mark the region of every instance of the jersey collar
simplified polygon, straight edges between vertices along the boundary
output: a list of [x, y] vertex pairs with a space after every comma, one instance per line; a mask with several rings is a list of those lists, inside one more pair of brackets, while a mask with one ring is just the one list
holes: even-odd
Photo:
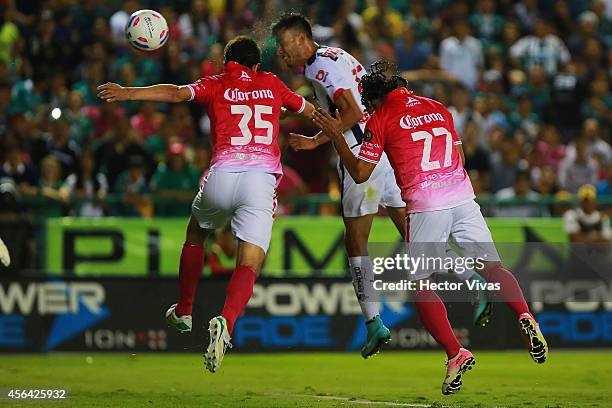
[[413, 92], [404, 87], [400, 87], [392, 91], [388, 94], [387, 95], [384, 100], [383, 103], [384, 104], [388, 101], [402, 97], [404, 97], [412, 93]]
[[325, 46], [319, 45], [318, 44], [316, 51], [315, 49], [315, 53], [307, 60], [306, 65], [310, 66], [316, 59], [318, 50], [324, 47]]
[[406, 88], [405, 87], [401, 87], [394, 90], [387, 95], [386, 99], [389, 99], [404, 96], [408, 95], [412, 93], [412, 91], [410, 91]]
[[254, 73], [251, 69], [245, 66], [234, 61], [229, 61], [231, 62], [226, 63], [224, 68], [225, 72], [229, 74], [233, 78], [240, 79], [246, 81], [251, 81]]

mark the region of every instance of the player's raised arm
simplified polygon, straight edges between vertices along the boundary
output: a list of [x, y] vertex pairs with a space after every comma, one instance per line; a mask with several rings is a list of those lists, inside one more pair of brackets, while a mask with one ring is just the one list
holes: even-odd
[[175, 103], [188, 101], [192, 99], [192, 92], [188, 86], [179, 86], [171, 84], [161, 84], [144, 87], [124, 87], [112, 82], [108, 82], [97, 87], [97, 90], [100, 91], [97, 96], [107, 102], [135, 101], [171, 102]]
[[327, 112], [319, 108], [313, 113], [313, 121], [322, 129], [322, 133], [326, 135], [333, 142], [334, 146], [337, 151], [342, 163], [346, 168], [353, 179], [359, 184], [367, 181], [375, 168], [376, 164], [362, 160], [355, 156], [347, 144], [343, 134], [344, 130], [344, 124], [341, 113], [337, 110], [336, 113], [336, 119], [332, 118]]

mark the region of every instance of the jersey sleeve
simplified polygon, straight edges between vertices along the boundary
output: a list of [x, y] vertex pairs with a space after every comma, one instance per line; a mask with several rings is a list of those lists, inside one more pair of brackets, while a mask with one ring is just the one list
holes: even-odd
[[306, 104], [305, 98], [292, 91], [279, 79], [275, 75], [276, 86], [281, 96], [282, 106], [290, 111], [298, 113], [302, 113], [304, 111]]
[[340, 59], [335, 60], [331, 57], [326, 57], [322, 55], [317, 58], [317, 65], [313, 71], [314, 76], [311, 80], [318, 82], [325, 90], [330, 99], [334, 102], [344, 91], [352, 89], [355, 85], [356, 78], [359, 71], [364, 69], [359, 65], [354, 68], [355, 72], [346, 64]]
[[380, 161], [385, 145], [385, 135], [381, 127], [378, 123], [378, 116], [372, 116], [366, 125], [363, 140], [358, 157], [361, 160], [371, 163], [376, 164]]
[[188, 87], [191, 93], [191, 97], [188, 101], [194, 101], [201, 104], [208, 104], [214, 95], [215, 93], [215, 82], [212, 78], [208, 77], [204, 77], [191, 84], [185, 85], [185, 87]]

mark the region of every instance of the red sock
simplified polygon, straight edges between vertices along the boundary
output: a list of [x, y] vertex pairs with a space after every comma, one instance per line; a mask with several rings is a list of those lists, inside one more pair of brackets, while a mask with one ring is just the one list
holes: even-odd
[[421, 322], [436, 341], [439, 344], [444, 348], [449, 359], [455, 357], [458, 353], [461, 347], [448, 320], [446, 308], [444, 304], [435, 292], [431, 290], [418, 290], [415, 296], [415, 303]]
[[226, 320], [230, 335], [232, 334], [234, 325], [238, 317], [242, 314], [252, 295], [254, 285], [256, 278], [256, 272], [254, 268], [250, 266], [239, 265], [233, 273], [226, 290], [226, 300], [221, 314]]
[[503, 300], [515, 313], [518, 317], [520, 314], [527, 313], [531, 314], [519, 284], [512, 273], [511, 273], [500, 265], [492, 268], [482, 274], [489, 282], [498, 283], [500, 284], [500, 291], [496, 292], [500, 295]]
[[175, 312], [177, 316], [187, 315], [191, 315], [193, 302], [198, 283], [201, 276], [204, 262], [204, 249], [203, 245], [195, 245], [185, 242], [183, 246], [180, 258], [179, 279], [179, 300]]

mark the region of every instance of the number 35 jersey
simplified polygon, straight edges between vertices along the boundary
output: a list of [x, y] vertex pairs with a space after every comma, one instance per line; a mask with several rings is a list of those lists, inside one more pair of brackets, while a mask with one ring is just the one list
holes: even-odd
[[282, 175], [278, 138], [281, 107], [300, 113], [305, 109], [305, 99], [287, 88], [285, 84], [272, 73], [264, 72], [255, 72], [244, 66], [235, 62], [230, 62], [225, 65], [224, 73], [218, 75], [205, 77], [192, 84], [187, 85], [191, 91], [191, 99], [206, 108], [211, 122], [211, 135], [212, 153], [211, 168], [231, 172], [258, 171]]
[[396, 179], [409, 213], [440, 210], [452, 208], [473, 200], [475, 196], [469, 177], [463, 166], [461, 156], [455, 146], [462, 143], [455, 130], [451, 114], [442, 104], [434, 100], [416, 95], [405, 88], [397, 88], [386, 97], [382, 106], [373, 113], [366, 126], [363, 142], [358, 158], [377, 165], [384, 151], [387, 155], [395, 174]]

